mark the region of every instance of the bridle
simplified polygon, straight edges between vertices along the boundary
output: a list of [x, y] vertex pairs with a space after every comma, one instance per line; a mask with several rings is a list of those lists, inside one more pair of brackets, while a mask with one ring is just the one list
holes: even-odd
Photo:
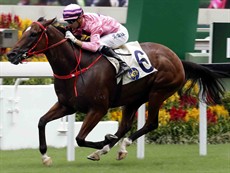
[[[38, 40], [32, 48], [30, 48], [26, 54], [27, 54], [27, 56], [35, 55], [45, 52], [47, 50], [57, 46], [65, 42], [66, 41], [68, 40], [65, 38], [58, 42], [50, 46], [47, 45], [49, 45], [49, 41], [47, 33], [46, 34], [47, 28], [43, 26], [40, 22], [32, 22], [38, 24], [41, 29], [43, 30], [41, 35], [40, 36]], [[33, 51], [37, 46], [43, 37], [44, 34], [46, 41], [46, 45], [44, 49], [36, 51]]]
[[[34, 22], [32, 23], [38, 24], [41, 29], [43, 30], [41, 35], [40, 36], [38, 40], [33, 47], [29, 49], [26, 56], [36, 55], [42, 53], [43, 53], [49, 49], [51, 49], [55, 47], [60, 45], [66, 41], [68, 40], [65, 38], [58, 42], [54, 44], [49, 46], [49, 39], [47, 33], [46, 34], [47, 28], [43, 26], [40, 22]], [[54, 77], [58, 79], [70, 79], [75, 77], [74, 88], [75, 96], [77, 96], [77, 92], [76, 85], [77, 78], [78, 76], [86, 71], [94, 65], [102, 56], [102, 54], [101, 54], [88, 66], [82, 69], [78, 70], [78, 68], [80, 65], [80, 64], [82, 57], [82, 50], [80, 47], [79, 56], [76, 55], [76, 51], [72, 50], [74, 51], [74, 55], [76, 59], [77, 63], [76, 67], [67, 75], [61, 75], [53, 74]], [[46, 40], [46, 45], [44, 49], [36, 51], [33, 51], [37, 46], [43, 37], [44, 35]]]

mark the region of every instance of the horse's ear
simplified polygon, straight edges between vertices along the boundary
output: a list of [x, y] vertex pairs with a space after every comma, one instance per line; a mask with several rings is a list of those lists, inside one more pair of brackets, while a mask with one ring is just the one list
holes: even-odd
[[51, 24], [55, 24], [57, 22], [57, 18], [56, 17], [50, 20], [52, 21]]
[[40, 17], [37, 21], [40, 22], [45, 21], [47, 20], [43, 17]]
[[48, 20], [45, 21], [44, 25], [47, 26], [51, 24], [55, 24], [53, 23], [57, 22], [56, 16], [55, 18]]

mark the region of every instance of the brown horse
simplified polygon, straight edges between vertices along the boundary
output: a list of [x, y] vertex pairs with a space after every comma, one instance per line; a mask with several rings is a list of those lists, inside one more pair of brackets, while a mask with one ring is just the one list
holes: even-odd
[[[45, 115], [41, 117], [38, 125], [39, 131], [40, 151], [42, 155], [43, 164], [51, 165], [51, 158], [47, 156], [47, 147], [45, 133], [45, 127], [48, 122], [79, 111], [86, 114], [80, 131], [76, 138], [78, 145], [82, 147], [89, 147], [99, 149], [87, 158], [94, 160], [99, 160], [101, 154], [107, 153], [130, 129], [137, 110], [144, 103], [149, 102], [149, 106], [148, 110], [149, 114], [145, 124], [142, 128], [123, 140], [119, 153], [118, 159], [124, 158], [127, 152], [125, 147], [141, 136], [157, 128], [158, 126], [158, 113], [163, 101], [182, 88], [188, 79], [192, 79], [192, 84], [188, 91], [192, 88], [198, 80], [203, 93], [203, 100], [208, 103], [219, 103], [221, 96], [225, 90], [217, 77], [217, 74], [200, 65], [189, 62], [181, 61], [175, 53], [168, 48], [162, 45], [154, 43], [141, 43], [141, 47], [148, 56], [151, 63], [158, 71], [134, 82], [122, 86], [116, 84], [115, 74], [115, 70], [109, 61], [99, 53], [94, 53], [83, 50], [79, 47], [75, 47], [68, 41], [64, 37], [64, 32], [52, 25], [56, 19], [46, 20], [41, 18], [37, 22], [33, 22], [29, 28], [24, 32], [21, 39], [17, 42], [12, 50], [7, 55], [10, 62], [14, 64], [19, 64], [22, 60], [39, 53], [45, 54], [52, 68], [54, 75], [54, 85], [58, 100], [50, 110]], [[109, 108], [117, 107], [123, 105], [123, 116], [117, 132], [113, 135], [107, 135], [103, 141], [95, 142], [84, 140], [89, 133], [98, 123], [107, 112]]]

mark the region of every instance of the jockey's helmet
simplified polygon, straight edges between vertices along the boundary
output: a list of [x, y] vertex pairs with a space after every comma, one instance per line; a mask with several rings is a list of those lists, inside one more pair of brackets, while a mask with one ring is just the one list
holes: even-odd
[[83, 10], [79, 5], [75, 4], [70, 4], [66, 6], [63, 11], [63, 18], [65, 21], [70, 20], [78, 19], [79, 17], [83, 15], [84, 11], [83, 13]]

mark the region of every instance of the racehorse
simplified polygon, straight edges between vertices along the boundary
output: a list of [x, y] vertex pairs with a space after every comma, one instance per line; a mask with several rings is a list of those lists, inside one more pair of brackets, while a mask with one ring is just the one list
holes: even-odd
[[[47, 154], [47, 147], [45, 133], [45, 127], [48, 122], [79, 111], [86, 114], [81, 128], [76, 138], [77, 144], [81, 147], [89, 147], [99, 149], [87, 157], [93, 160], [99, 160], [101, 155], [106, 153], [131, 129], [132, 123], [135, 118], [135, 114], [139, 107], [144, 103], [149, 102], [148, 115], [145, 125], [139, 130], [135, 132], [121, 142], [121, 147], [118, 153], [118, 159], [124, 159], [127, 153], [126, 147], [139, 137], [157, 128], [158, 126], [158, 116], [159, 110], [163, 102], [177, 91], [181, 90], [187, 80], [193, 81], [187, 91], [189, 93], [197, 81], [199, 82], [204, 102], [209, 103], [219, 103], [224, 92], [224, 88], [217, 74], [205, 67], [191, 62], [181, 61], [173, 51], [166, 47], [160, 44], [147, 42], [140, 44], [143, 50], [148, 56], [152, 66], [159, 71], [150, 74], [143, 78], [125, 85], [117, 85], [115, 75], [115, 69], [107, 59], [98, 52], [95, 53], [83, 50], [79, 47], [71, 45], [71, 42], [66, 39], [63, 31], [54, 25], [56, 18], [48, 20], [41, 18], [39, 20], [32, 23], [23, 34], [21, 38], [7, 55], [9, 61], [16, 65], [31, 56], [41, 53], [45, 54], [50, 64], [54, 74], [54, 86], [58, 100], [45, 115], [41, 117], [38, 124], [39, 134], [39, 149], [42, 156], [42, 162], [49, 166], [52, 162], [51, 158]], [[94, 142], [85, 140], [90, 131], [94, 128], [107, 112], [109, 108], [119, 107], [123, 105], [123, 116], [117, 132], [113, 135], [106, 135], [103, 141]]]

